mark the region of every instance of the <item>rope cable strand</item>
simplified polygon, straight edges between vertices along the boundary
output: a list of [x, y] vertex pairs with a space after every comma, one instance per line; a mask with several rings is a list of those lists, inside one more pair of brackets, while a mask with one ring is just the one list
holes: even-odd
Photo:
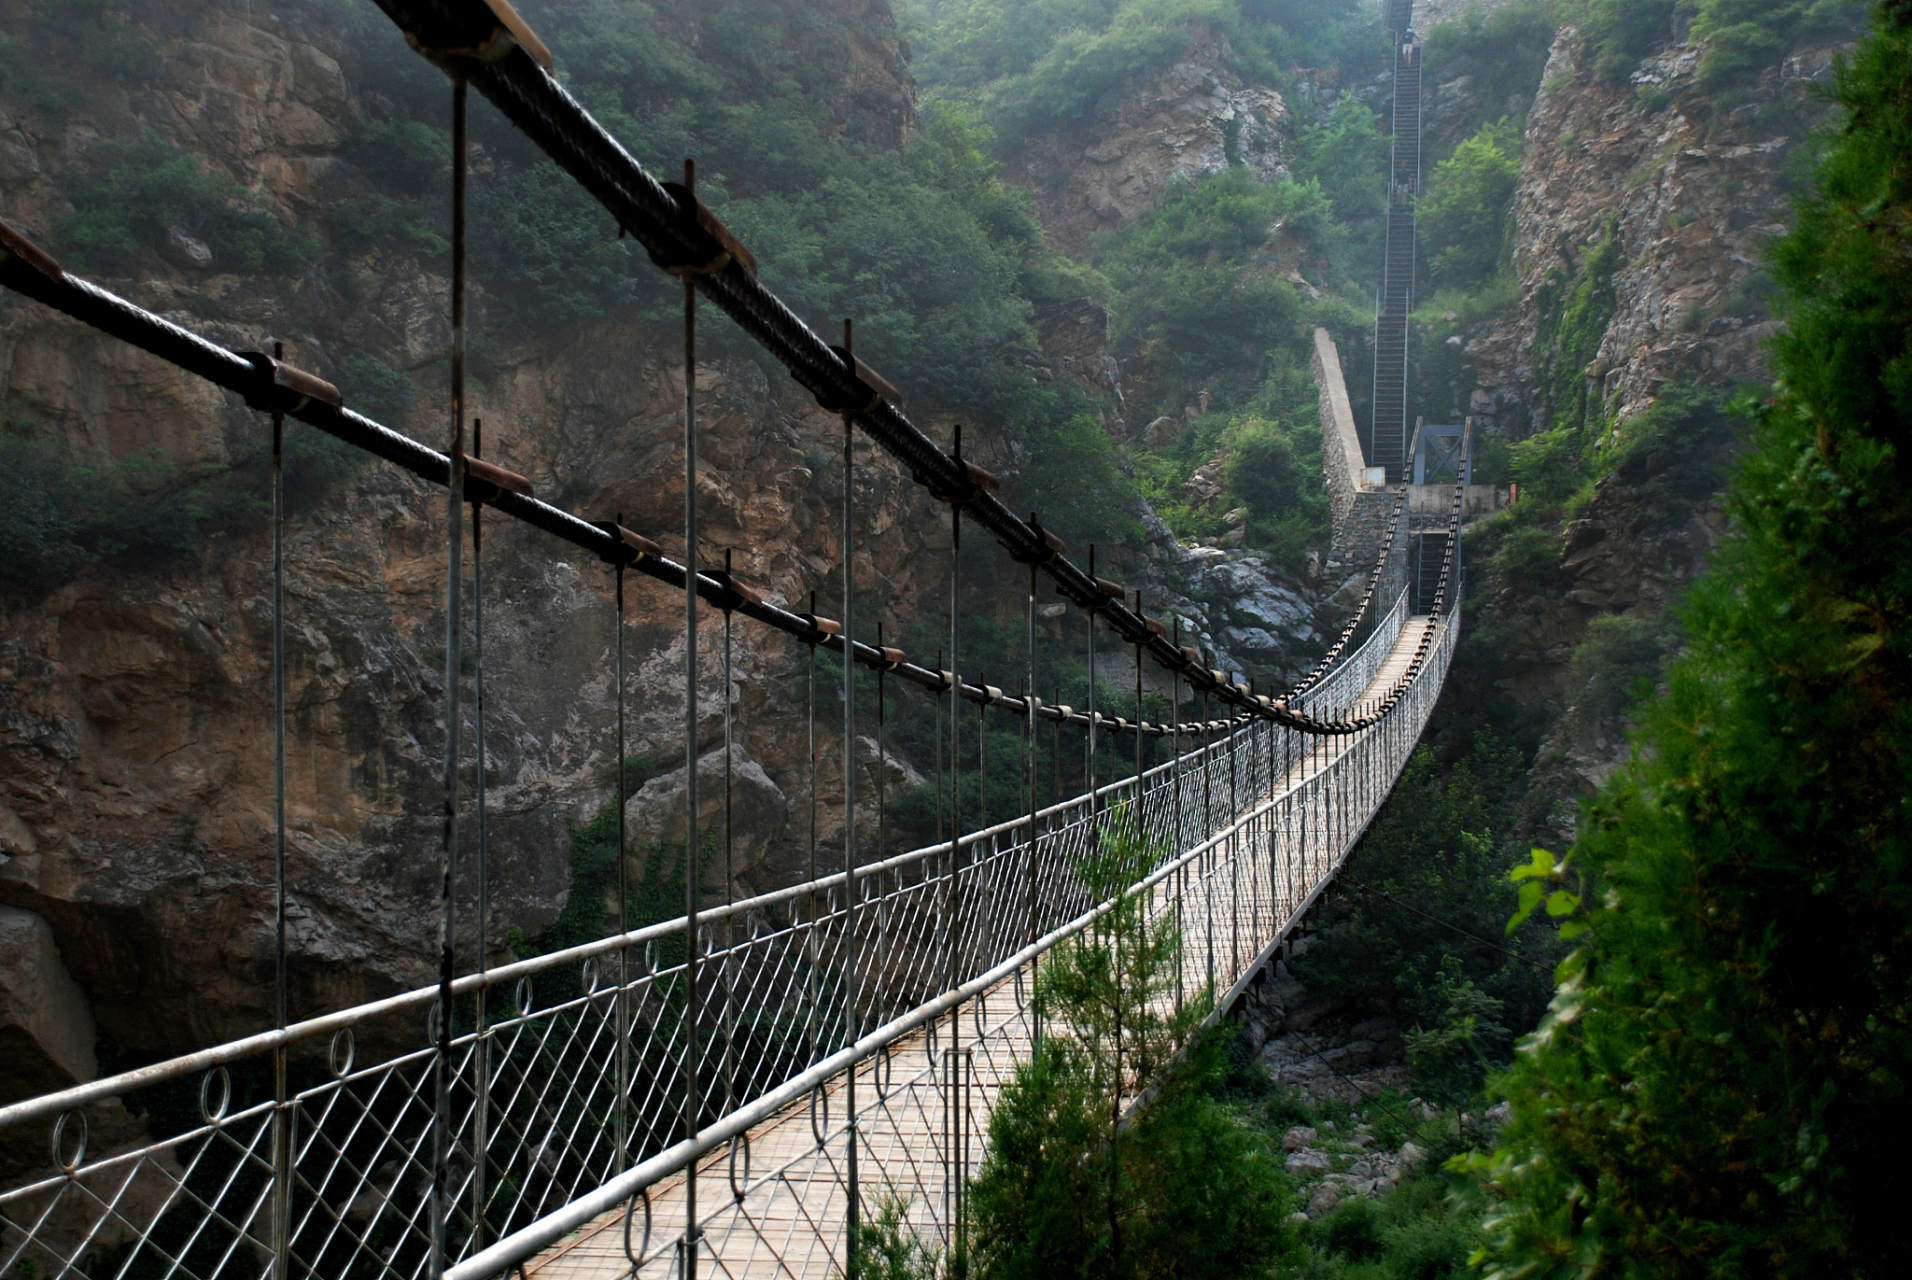
[[[655, 264], [697, 288], [793, 374], [826, 408], [843, 411], [908, 468], [913, 478], [942, 500], [963, 493], [969, 514], [1017, 560], [1038, 563], [1064, 597], [1081, 609], [1104, 609], [1107, 623], [1126, 643], [1144, 645], [1159, 664], [1173, 669], [1182, 657], [1147, 631], [1144, 621], [1118, 601], [1103, 608], [1093, 579], [987, 491], [977, 492], [970, 468], [943, 452], [892, 403], [893, 397], [874, 396], [862, 365], [828, 344], [758, 280], [748, 253], [725, 254], [722, 267], [690, 273], [672, 265], [707, 255], [711, 215], [693, 200], [689, 207], [657, 180], [563, 88], [537, 56], [542, 47], [520, 43], [492, 61], [471, 62], [464, 73], [514, 126], [584, 187], [649, 254]], [[470, 49], [498, 37], [500, 20], [483, 0], [378, 0], [380, 6], [416, 47]], [[1278, 707], [1264, 707], [1230, 684], [1214, 691], [1226, 704], [1312, 732], [1351, 732], [1361, 728], [1310, 726]], [[1189, 673], [1194, 684], [1207, 680], [1207, 672]], [[1349, 624], [1359, 627], [1366, 607]]]
[[[281, 411], [438, 486], [451, 483], [451, 458], [344, 406], [330, 385], [267, 358], [231, 351], [62, 270], [51, 276], [18, 254], [0, 254], [0, 283], [236, 393], [254, 407]], [[1239, 709], [1238, 721], [1259, 717], [1311, 735], [1335, 736], [1364, 731], [1384, 717], [1388, 701], [1366, 715], [1330, 721], [1220, 680], [1162, 636], [1150, 634], [1146, 621], [1126, 606], [1098, 595], [1103, 620], [1131, 644], [1141, 634], [1141, 648], [1172, 672]], [[527, 487], [495, 490], [486, 505], [604, 559], [682, 590], [686, 569], [639, 536], [606, 529], [534, 497]], [[841, 655], [846, 646], [840, 635], [821, 635], [804, 616], [765, 601], [745, 601], [734, 606], [739, 614]], [[850, 647], [853, 661], [872, 670], [881, 666], [919, 687], [949, 692], [949, 675], [910, 661], [893, 662], [874, 646], [855, 641]], [[1089, 579], [1032, 532], [1040, 551], [1030, 553], [1029, 562], [1058, 581], [1058, 591], [1083, 608], [1093, 589]], [[1029, 700], [1013, 695], [994, 696], [980, 686], [958, 683], [957, 695], [1027, 716]], [[727, 588], [715, 577], [699, 573], [695, 595], [714, 605], [728, 599]], [[1089, 715], [1037, 703], [1035, 714], [1087, 727]], [[1132, 728], [1156, 736], [1197, 732], [1200, 726], [1144, 724]], [[305, 377], [320, 388], [307, 395], [285, 384], [286, 375]], [[1418, 654], [1396, 688], [1405, 688], [1419, 673], [1424, 654]], [[973, 516], [994, 499], [986, 494], [962, 504]]]

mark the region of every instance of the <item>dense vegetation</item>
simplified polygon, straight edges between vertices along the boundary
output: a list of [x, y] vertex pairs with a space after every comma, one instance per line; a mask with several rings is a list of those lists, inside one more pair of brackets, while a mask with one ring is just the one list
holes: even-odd
[[[1221, 1038], [1199, 1034], [1213, 993], [1178, 990], [1181, 939], [1172, 919], [1149, 920], [1149, 895], [1125, 892], [1159, 853], [1118, 834], [1078, 869], [1089, 888], [1117, 902], [1089, 932], [1060, 946], [1040, 972], [1033, 999], [1047, 1032], [1033, 1056], [1003, 1089], [990, 1121], [988, 1155], [972, 1186], [975, 1270], [990, 1280], [1254, 1275], [1292, 1249], [1287, 1183], [1267, 1136], [1240, 1122], [1216, 1095], [1227, 1065]], [[1123, 1102], [1152, 1082], [1152, 1099], [1125, 1124]]]
[[1758, 407], [1756, 438], [1730, 494], [1737, 527], [1684, 611], [1688, 649], [1666, 668], [1667, 690], [1645, 709], [1646, 749], [1606, 787], [1567, 856], [1536, 855], [1522, 903], [1565, 919], [1561, 935], [1576, 942], [1548, 1017], [1502, 1084], [1515, 1112], [1502, 1149], [1471, 1166], [1496, 1192], [1484, 1261], [1491, 1275], [1890, 1275], [1907, 1266], [1908, 1245], [1896, 1219], [1896, 1156], [1906, 1136], [1908, 950], [1906, 622], [1912, 587], [1900, 550], [1912, 521], [1902, 447], [1912, 410], [1912, 278], [1904, 254], [1912, 165], [1912, 11], [1892, 3], [1837, 82], [1846, 124], [1825, 145], [1795, 227], [1773, 255], [1789, 330], [1774, 344], [1779, 389]]

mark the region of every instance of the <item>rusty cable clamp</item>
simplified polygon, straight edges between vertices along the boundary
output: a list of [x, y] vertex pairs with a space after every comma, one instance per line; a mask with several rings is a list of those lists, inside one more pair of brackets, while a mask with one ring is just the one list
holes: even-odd
[[507, 0], [468, 0], [450, 20], [451, 29], [439, 33], [437, 40], [407, 29], [403, 33], [410, 48], [452, 75], [459, 75], [461, 63], [495, 64], [503, 61], [514, 49], [521, 49], [547, 74], [554, 68], [551, 52]]
[[841, 393], [807, 370], [792, 369], [792, 376], [812, 394], [819, 406], [829, 412], [843, 414], [862, 414], [871, 412], [883, 405], [901, 403], [901, 394], [894, 386], [852, 353], [837, 345], [831, 345], [829, 349], [841, 363], [840, 371], [850, 385], [848, 394]]
[[475, 504], [496, 502], [507, 493], [528, 497], [533, 496], [533, 486], [528, 478], [495, 464], [468, 454], [464, 456], [465, 474], [464, 494], [467, 500]]
[[798, 615], [815, 635], [809, 642], [814, 644], [827, 642], [829, 638], [840, 635], [843, 629], [841, 622], [813, 613], [807, 613]]
[[315, 375], [260, 352], [245, 351], [237, 353], [254, 367], [257, 377], [243, 392], [247, 406], [265, 412], [296, 413], [314, 401], [336, 409], [342, 407], [342, 396], [334, 385]]
[[1120, 604], [1126, 595], [1126, 590], [1121, 585], [1097, 576], [1092, 576], [1090, 580], [1094, 587], [1095, 597], [1091, 603], [1087, 603], [1083, 607], [1092, 612], [1098, 611], [1112, 603]]
[[630, 565], [650, 556], [662, 557], [662, 547], [654, 541], [627, 528], [616, 522], [590, 522], [593, 526], [610, 537], [612, 541], [609, 547], [601, 548], [598, 553], [601, 560], [612, 565]]
[[1067, 554], [1067, 545], [1060, 537], [1039, 522], [1036, 513], [1032, 511], [1026, 523], [1035, 540], [1035, 545], [1013, 549], [1010, 554], [1014, 562], [1027, 564], [1046, 564]]
[[[672, 230], [685, 247], [683, 252], [677, 254], [647, 246], [647, 253], [652, 263], [668, 274], [684, 280], [719, 273], [734, 263], [750, 276], [755, 277], [759, 268], [754, 256], [694, 192], [695, 162], [687, 158], [685, 162], [685, 183], [665, 182], [660, 184], [673, 202], [675, 214]], [[626, 229], [620, 226], [620, 236], [626, 234]]]
[[727, 613], [747, 605], [756, 606], [764, 603], [765, 597], [763, 592], [739, 579], [730, 569], [700, 570], [700, 576], [714, 580], [721, 589], [720, 594], [711, 601], [720, 610]]
[[901, 667], [908, 660], [906, 652], [902, 649], [891, 646], [878, 646], [876, 651], [880, 657], [882, 669], [886, 671], [894, 671]]
[[58, 281], [66, 279], [64, 269], [54, 257], [34, 244], [12, 226], [0, 220], [0, 272], [9, 272], [16, 262], [51, 280]]

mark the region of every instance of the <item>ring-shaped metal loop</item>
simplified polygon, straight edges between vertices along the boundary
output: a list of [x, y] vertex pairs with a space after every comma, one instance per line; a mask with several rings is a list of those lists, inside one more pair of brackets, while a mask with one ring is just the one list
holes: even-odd
[[532, 1012], [535, 993], [531, 976], [526, 976], [519, 979], [514, 988], [514, 1002], [520, 1016], [527, 1016]]
[[[223, 1121], [231, 1102], [231, 1080], [226, 1068], [221, 1065], [208, 1070], [202, 1077], [199, 1093], [199, 1108], [202, 1119], [205, 1123], [217, 1125]], [[217, 1106], [213, 1105], [213, 1087], [216, 1079], [219, 1085]]]
[[342, 1079], [350, 1073], [355, 1061], [355, 1034], [352, 1028], [346, 1027], [338, 1030], [331, 1039], [328, 1049], [328, 1066], [331, 1073], [335, 1078]]
[[646, 940], [643, 950], [643, 965], [646, 973], [655, 973], [657, 964], [657, 949], [655, 938]]
[[1027, 1005], [1023, 970], [1018, 968], [1013, 975], [1013, 987], [1017, 1007], [1019, 1011], [1027, 1011]]
[[872, 1073], [873, 1081], [879, 1101], [887, 1102], [890, 1089], [893, 1083], [894, 1061], [890, 1046], [886, 1044], [881, 1050]]
[[925, 1024], [924, 1042], [926, 1058], [929, 1063], [934, 1064], [937, 1058], [938, 1049], [937, 1045], [938, 1039], [937, 1021], [933, 1019]]
[[[644, 1254], [648, 1251], [653, 1227], [652, 1210], [647, 1188], [641, 1188], [627, 1199], [623, 1225], [623, 1246], [626, 1258], [631, 1263], [634, 1273]], [[637, 1250], [634, 1254], [631, 1247], [631, 1231], [632, 1209], [641, 1201], [644, 1210], [642, 1239]]]
[[973, 1011], [973, 1019], [978, 1039], [986, 1038], [987, 1032], [985, 1021], [985, 999], [979, 995], [972, 1001]]
[[[61, 1114], [54, 1123], [51, 1138], [51, 1152], [54, 1165], [69, 1176], [73, 1175], [84, 1161], [90, 1133], [89, 1123], [84, 1112], [77, 1109], [69, 1109]], [[70, 1158], [64, 1150], [66, 1130], [70, 1120], [78, 1120], [78, 1139]]]
[[587, 1001], [592, 1001], [598, 991], [599, 969], [597, 957], [586, 957], [581, 963], [579, 973], [580, 989]]
[[439, 1042], [441, 1029], [440, 1020], [440, 1003], [435, 999], [426, 1009], [424, 1022], [428, 1044], [435, 1045]]
[[[748, 1133], [741, 1133], [733, 1136], [730, 1142], [728, 1165], [729, 1182], [735, 1202], [742, 1203], [751, 1177], [751, 1151]], [[743, 1156], [743, 1173], [740, 1181], [737, 1166], [738, 1156], [740, 1148]]]
[[819, 1084], [813, 1088], [811, 1095], [810, 1122], [814, 1138], [820, 1145], [826, 1141], [825, 1135], [829, 1124], [829, 1111], [828, 1094], [824, 1087]]

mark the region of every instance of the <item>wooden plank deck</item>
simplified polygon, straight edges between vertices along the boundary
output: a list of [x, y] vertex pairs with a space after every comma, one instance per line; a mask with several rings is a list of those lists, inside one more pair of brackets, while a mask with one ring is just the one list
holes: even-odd
[[[976, 1171], [998, 1089], [1028, 1055], [1030, 1026], [1013, 983], [1004, 983], [956, 1011], [957, 1047], [965, 1051], [955, 1087], [945, 1078], [947, 1057], [932, 1061], [923, 1030], [898, 1041], [887, 1058], [864, 1063], [856, 1071], [859, 1118], [859, 1178], [865, 1207], [900, 1194], [908, 1197], [907, 1219], [928, 1239], [947, 1239], [954, 1208], [948, 1198]], [[721, 1278], [817, 1277], [839, 1275], [847, 1207], [846, 1077], [839, 1077], [823, 1089], [828, 1120], [816, 1124], [811, 1101], [793, 1105], [751, 1131], [746, 1181], [743, 1156], [736, 1161], [740, 1194], [733, 1190], [731, 1153], [715, 1152], [697, 1165], [696, 1196], [705, 1235], [697, 1273]], [[677, 1246], [685, 1230], [686, 1177], [681, 1173], [650, 1188], [650, 1245], [634, 1267], [626, 1252], [625, 1213], [610, 1212], [525, 1265], [524, 1280], [616, 1280], [633, 1275], [660, 1277], [678, 1275]], [[1373, 703], [1386, 695], [1405, 672], [1430, 621], [1424, 617], [1410, 617], [1360, 701]], [[1325, 770], [1360, 739], [1324, 738], [1281, 780], [1277, 794]], [[1195, 876], [1185, 887], [1184, 920], [1219, 902], [1218, 882]], [[1285, 919], [1300, 899], [1280, 891], [1280, 901], [1254, 904], [1272, 918]], [[631, 1224], [630, 1249], [641, 1250], [644, 1214], [640, 1207]], [[934, 1028], [939, 1045], [948, 1041], [953, 1019], [945, 1017]]]

